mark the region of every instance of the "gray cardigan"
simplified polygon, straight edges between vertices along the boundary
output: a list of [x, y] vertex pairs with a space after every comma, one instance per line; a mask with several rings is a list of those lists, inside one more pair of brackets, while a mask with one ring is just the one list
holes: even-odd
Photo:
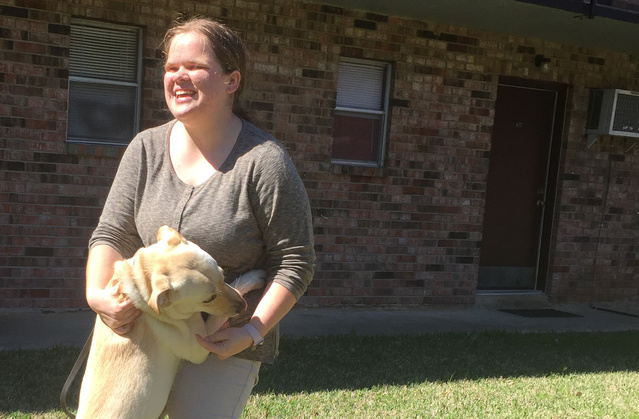
[[[169, 157], [168, 144], [170, 131], [176, 121], [172, 121], [163, 125], [143, 131], [133, 139], [124, 154], [104, 207], [99, 223], [90, 240], [90, 248], [100, 244], [108, 244], [120, 252], [125, 259], [131, 257], [137, 249], [155, 243], [158, 228], [163, 225], [169, 225], [213, 256], [226, 273], [226, 279], [229, 283], [241, 273], [258, 268], [267, 269], [268, 279], [284, 286], [299, 299], [305, 291], [313, 276], [315, 258], [310, 207], [305, 189], [285, 149], [270, 135], [245, 121], [234, 148], [225, 162], [207, 181], [195, 187], [184, 183], [175, 174]], [[278, 332], [277, 326], [267, 336], [264, 344], [255, 351], [246, 351], [237, 356], [269, 363], [277, 356]], [[240, 322], [247, 322], [259, 300], [259, 296], [249, 300], [249, 310]]]

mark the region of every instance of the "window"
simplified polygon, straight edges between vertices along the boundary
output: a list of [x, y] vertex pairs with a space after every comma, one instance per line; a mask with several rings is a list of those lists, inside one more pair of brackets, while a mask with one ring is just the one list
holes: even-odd
[[384, 157], [384, 150], [388, 108], [388, 98], [390, 74], [390, 64], [371, 61], [344, 59], [339, 62], [338, 76], [337, 99], [333, 128], [332, 162], [339, 164], [369, 166], [378, 167], [382, 165]]
[[67, 141], [80, 143], [126, 145], [139, 130], [141, 86], [141, 32], [139, 28], [74, 19], [71, 23], [69, 58], [69, 93]]

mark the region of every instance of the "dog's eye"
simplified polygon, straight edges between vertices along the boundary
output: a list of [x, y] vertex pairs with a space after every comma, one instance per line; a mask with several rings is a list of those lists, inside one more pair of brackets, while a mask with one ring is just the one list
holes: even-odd
[[208, 303], [211, 302], [216, 299], [217, 295], [218, 294], [213, 294], [210, 298], [204, 301], [204, 303]]

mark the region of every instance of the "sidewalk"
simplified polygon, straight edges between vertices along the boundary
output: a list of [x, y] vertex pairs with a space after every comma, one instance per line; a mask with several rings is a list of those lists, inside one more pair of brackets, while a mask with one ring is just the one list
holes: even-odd
[[[639, 304], [600, 304], [594, 308], [586, 304], [551, 305], [551, 314], [563, 317], [526, 317], [489, 308], [475, 306], [453, 307], [432, 307], [407, 309], [337, 308], [295, 308], [281, 323], [281, 335], [295, 337], [340, 334], [374, 335], [417, 334], [456, 332], [466, 333], [486, 331], [533, 332], [582, 332], [639, 330]], [[85, 341], [94, 323], [95, 315], [90, 310], [55, 312], [4, 312], [0, 311], [0, 350], [31, 349], [47, 348], [58, 345], [68, 345], [81, 346]], [[547, 311], [535, 314], [548, 315]], [[572, 314], [576, 317], [564, 317]]]

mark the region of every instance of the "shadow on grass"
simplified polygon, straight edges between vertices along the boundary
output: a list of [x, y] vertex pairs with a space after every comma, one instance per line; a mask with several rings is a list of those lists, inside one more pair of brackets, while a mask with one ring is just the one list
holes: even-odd
[[[639, 331], [607, 333], [536, 333], [526, 334], [491, 332], [468, 334], [445, 334], [414, 336], [331, 336], [295, 339], [282, 337], [280, 355], [274, 365], [263, 365], [260, 377], [260, 381], [254, 392], [284, 394], [341, 389], [360, 389], [383, 385], [396, 385], [457, 380], [472, 380], [495, 377], [533, 377], [565, 374], [622, 371], [639, 371], [639, 359], [636, 349], [639, 345]], [[59, 409], [59, 393], [81, 348], [59, 347], [47, 350], [9, 351], [0, 352], [0, 415], [13, 412], [45, 412]], [[69, 393], [68, 406], [76, 407], [81, 371]]]
[[639, 358], [636, 351], [639, 346], [639, 331], [611, 333], [536, 333], [526, 334], [491, 332], [468, 334], [450, 334], [411, 336], [360, 337], [356, 336], [331, 336], [316, 338], [282, 339], [279, 358], [273, 366], [263, 365], [259, 383], [254, 392], [264, 392], [285, 394], [340, 389], [357, 389], [383, 385], [397, 385], [430, 382], [445, 382], [453, 380], [472, 380], [496, 377], [531, 377], [581, 373], [624, 371], [639, 371]]

